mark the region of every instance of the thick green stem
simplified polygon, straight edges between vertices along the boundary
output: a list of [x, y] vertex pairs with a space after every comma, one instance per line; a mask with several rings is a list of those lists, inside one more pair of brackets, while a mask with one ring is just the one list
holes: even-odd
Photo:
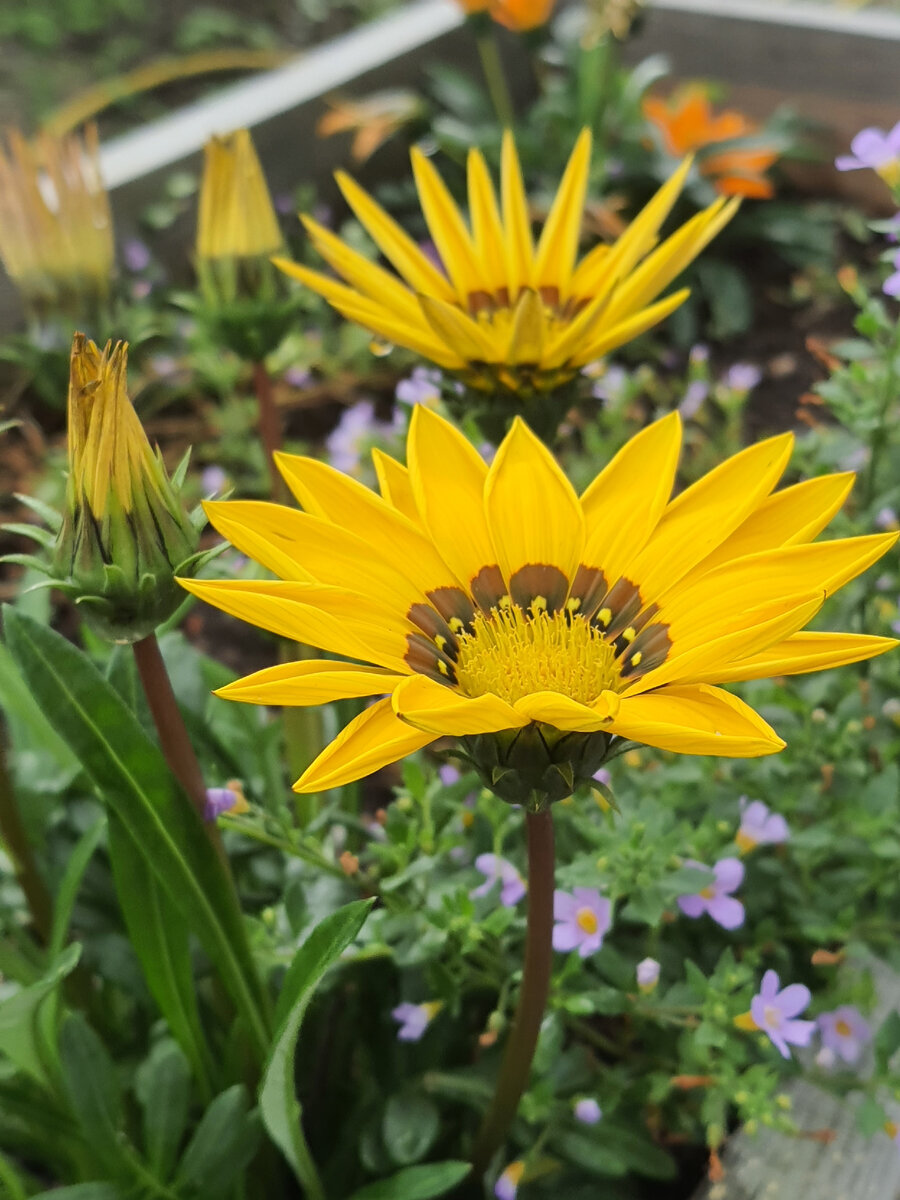
[[514, 120], [514, 110], [504, 71], [493, 32], [489, 29], [476, 35], [476, 42], [486, 83], [493, 108], [500, 124], [505, 128], [512, 128]]
[[0, 733], [0, 837], [11, 859], [18, 883], [24, 895], [35, 933], [44, 945], [49, 944], [53, 919], [53, 904], [51, 896], [40, 874], [19, 813], [12, 782], [6, 763], [5, 744]]
[[524, 970], [517, 1008], [491, 1105], [485, 1117], [472, 1154], [473, 1173], [477, 1179], [483, 1175], [501, 1144], [516, 1114], [521, 1097], [527, 1085], [549, 992], [552, 964], [552, 940], [554, 884], [554, 836], [551, 810], [525, 813], [528, 848], [528, 910]]

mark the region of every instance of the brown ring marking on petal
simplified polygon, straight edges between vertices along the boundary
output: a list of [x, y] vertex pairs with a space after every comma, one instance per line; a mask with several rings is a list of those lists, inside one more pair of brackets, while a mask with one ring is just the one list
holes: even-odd
[[552, 614], [562, 609], [569, 591], [569, 581], [565, 575], [558, 567], [545, 564], [529, 564], [518, 569], [510, 578], [509, 594], [513, 602], [525, 612], [542, 611]]
[[543, 285], [538, 289], [538, 293], [544, 304], [553, 309], [557, 309], [560, 302], [560, 292], [558, 286], [554, 285]]
[[457, 639], [441, 615], [429, 605], [422, 603], [417, 603], [412, 605], [407, 614], [407, 618], [432, 640], [437, 649], [445, 653], [448, 658], [455, 662], [458, 656], [459, 647]]
[[600, 602], [606, 595], [609, 589], [605, 574], [598, 568], [582, 565], [577, 569], [566, 606], [572, 614], [577, 613], [589, 620], [597, 611], [600, 606]]
[[470, 592], [477, 605], [486, 613], [499, 606], [504, 597], [508, 597], [508, 590], [498, 565], [484, 566], [470, 582]]
[[509, 288], [504, 285], [497, 288], [495, 295], [496, 305], [501, 308], [511, 308], [511, 298]]
[[668, 632], [669, 626], [661, 622], [655, 622], [645, 626], [630, 643], [625, 643], [621, 669], [623, 679], [632, 679], [644, 675], [662, 665], [667, 659], [672, 643]]
[[475, 614], [475, 608], [470, 597], [460, 588], [444, 586], [426, 593], [428, 599], [446, 622], [451, 632], [457, 635], [470, 630]]
[[491, 312], [495, 309], [496, 303], [494, 295], [488, 291], [479, 289], [468, 293], [467, 300], [467, 304], [470, 315], [475, 316], [484, 311]]
[[414, 672], [424, 675], [448, 686], [456, 686], [457, 681], [454, 663], [433, 644], [424, 634], [413, 633], [407, 635], [406, 640], [408, 648], [404, 656], [404, 660]]

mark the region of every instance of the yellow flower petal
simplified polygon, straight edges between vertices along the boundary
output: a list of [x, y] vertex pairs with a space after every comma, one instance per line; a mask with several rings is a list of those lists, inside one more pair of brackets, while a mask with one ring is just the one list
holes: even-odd
[[[617, 347], [639, 336], [665, 319], [686, 300], [689, 294], [689, 289], [684, 288], [631, 316], [610, 328], [572, 354], [572, 364], [582, 366], [604, 356]], [[604, 314], [604, 326], [608, 326], [609, 318], [608, 309]]]
[[215, 694], [225, 699], [272, 706], [306, 706], [328, 703], [340, 699], [380, 695], [391, 692], [403, 679], [403, 675], [382, 670], [361, 668], [355, 664], [338, 661], [311, 661], [306, 660], [275, 665], [256, 672], [217, 689]]
[[523, 289], [520, 293], [513, 314], [513, 321], [504, 355], [503, 361], [511, 365], [529, 364], [537, 367], [542, 361], [547, 325], [547, 319], [542, 301], [536, 293], [530, 289]]
[[420, 523], [420, 517], [417, 509], [407, 468], [378, 448], [373, 448], [372, 453], [373, 463], [382, 497], [408, 519], [414, 523]]
[[744, 657], [728, 665], [720, 666], [708, 675], [698, 671], [697, 678], [703, 681], [728, 683], [753, 679], [802, 674], [835, 668], [866, 660], [892, 650], [900, 644], [893, 638], [843, 633], [826, 633], [803, 631], [796, 633], [762, 652]]
[[505, 230], [505, 246], [507, 277], [510, 299], [515, 301], [521, 288], [534, 286], [534, 253], [528, 204], [514, 138], [510, 130], [505, 130], [503, 137], [501, 159], [501, 185], [503, 221]]
[[582, 562], [587, 566], [601, 569], [610, 585], [621, 576], [627, 564], [644, 546], [664, 511], [673, 487], [681, 443], [681, 419], [676, 411], [649, 426], [627, 442], [581, 496], [581, 504], [585, 514], [586, 536]]
[[499, 565], [509, 585], [518, 569], [528, 566], [547, 565], [557, 568], [571, 582], [583, 548], [584, 524], [581, 507], [571, 485], [550, 453], [520, 418], [516, 418], [511, 429], [501, 444], [489, 470], [485, 486], [485, 510]]
[[485, 287], [488, 292], [493, 293], [506, 286], [506, 263], [504, 255], [504, 234], [496, 196], [484, 158], [479, 150], [473, 148], [469, 151], [467, 168], [468, 196], [473, 236]]
[[392, 707], [397, 716], [416, 728], [431, 732], [432, 736], [444, 734], [455, 736], [468, 736], [521, 727], [529, 722], [507, 702], [490, 693], [474, 698], [467, 697], [457, 691], [421, 675], [415, 675], [401, 682], [392, 695]]
[[541, 235], [536, 252], [534, 271], [537, 288], [556, 287], [561, 295], [567, 294], [577, 253], [589, 172], [592, 141], [590, 130], [585, 128], [578, 137]]
[[740, 757], [756, 757], [778, 752], [786, 745], [764, 720], [742, 701], [721, 689], [703, 684], [664, 687], [657, 691], [631, 697], [623, 697], [618, 712], [606, 728], [621, 737], [676, 753]]
[[420, 295], [418, 299], [424, 320], [442, 342], [463, 356], [466, 360], [474, 362], [491, 362], [502, 358], [499, 342], [490, 338], [491, 327], [480, 325], [459, 308], [428, 296]]
[[433, 165], [418, 148], [414, 147], [411, 152], [413, 171], [423, 213], [432, 239], [457, 293], [457, 298], [462, 307], [467, 307], [470, 294], [483, 290], [485, 282], [480, 267], [479, 259], [469, 231], [457, 206], [440, 176]]
[[518, 713], [531, 720], [549, 725], [562, 730], [582, 732], [595, 732], [609, 728], [611, 718], [619, 711], [620, 699], [616, 693], [606, 691], [591, 705], [582, 704], [560, 693], [546, 691], [531, 694], [516, 701], [515, 708]]
[[467, 588], [482, 567], [496, 565], [497, 557], [491, 540], [484, 509], [484, 487], [488, 471], [487, 466], [470, 442], [448, 422], [423, 406], [414, 407], [408, 438], [408, 452], [411, 485], [421, 517], [435, 544], [441, 546], [446, 560], [456, 577]]
[[414, 293], [400, 282], [396, 276], [349, 247], [335, 234], [308, 216], [303, 216], [302, 221], [317, 251], [333, 269], [364, 296], [395, 311], [406, 319], [418, 320], [418, 307]]
[[434, 741], [437, 735], [414, 729], [395, 716], [389, 697], [376, 703], [350, 722], [322, 752], [293, 786], [294, 792], [313, 793], [328, 790], [362, 778]]

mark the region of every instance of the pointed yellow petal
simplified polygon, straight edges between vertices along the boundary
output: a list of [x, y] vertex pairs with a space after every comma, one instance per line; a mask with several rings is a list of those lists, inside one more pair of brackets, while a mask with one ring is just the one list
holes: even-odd
[[519, 715], [511, 705], [490, 692], [476, 698], [468, 698], [458, 691], [421, 675], [414, 675], [401, 682], [393, 693], [392, 704], [395, 713], [413, 727], [427, 731], [434, 735], [468, 736], [521, 727], [528, 723], [528, 718]]
[[604, 319], [612, 296], [616, 278], [612, 276], [609, 283], [595, 296], [584, 307], [573, 319], [562, 325], [562, 329], [550, 343], [545, 353], [543, 362], [544, 368], [548, 370], [562, 366], [585, 346], [593, 345], [602, 335], [603, 328], [609, 331]]
[[612, 327], [608, 325], [608, 309], [604, 314], [602, 326], [605, 332], [599, 332], [593, 341], [585, 343], [582, 349], [576, 350], [572, 355], [572, 365], [582, 366], [604, 356], [617, 347], [636, 338], [665, 319], [686, 300], [689, 294], [689, 289], [685, 288], [678, 291]]
[[[644, 603], [652, 601], [671, 588], [695, 565], [727, 537], [772, 489], [784, 470], [792, 452], [793, 436], [788, 433], [763, 441], [732, 456], [679, 495], [669, 504], [645, 548], [625, 569], [625, 574], [639, 584]], [[794, 586], [791, 592], [803, 590]]]
[[676, 411], [645, 429], [628, 441], [582, 495], [581, 502], [585, 514], [586, 538], [582, 562], [587, 566], [601, 569], [610, 585], [619, 578], [628, 562], [643, 548], [665, 509], [673, 487], [681, 445], [681, 419]]
[[418, 319], [418, 306], [414, 293], [400, 282], [397, 277], [350, 248], [333, 233], [309, 217], [302, 217], [303, 223], [317, 251], [335, 271], [363, 295], [383, 306], [394, 309], [406, 319]]
[[523, 717], [567, 731], [594, 732], [609, 728], [610, 719], [618, 712], [620, 701], [615, 693], [606, 691], [591, 705], [582, 704], [560, 693], [550, 692], [534, 693], [517, 700], [514, 707]]
[[501, 181], [503, 221], [505, 230], [505, 250], [507, 277], [511, 301], [516, 300], [520, 287], [534, 287], [534, 253], [528, 204], [514, 138], [510, 131], [506, 130], [503, 135], [501, 165]]
[[294, 792], [313, 793], [328, 790], [362, 778], [434, 741], [436, 735], [413, 729], [394, 715], [389, 696], [370, 707], [348, 724], [317, 758], [294, 785]]
[[470, 442], [447, 421], [421, 405], [414, 407], [408, 439], [408, 451], [411, 484], [422, 520], [458, 580], [466, 588], [482, 568], [496, 564], [497, 558], [489, 533], [484, 507], [484, 487], [488, 471], [486, 465]]
[[606, 728], [622, 737], [676, 753], [738, 757], [757, 757], [777, 752], [784, 748], [785, 743], [757, 713], [742, 701], [719, 688], [698, 684], [664, 687], [658, 691], [631, 697], [623, 697], [618, 712]]
[[[262, 512], [258, 523], [251, 519], [263, 502], [248, 502], [256, 507], [247, 510], [241, 507], [245, 502], [204, 501], [202, 507], [212, 527], [241, 552], [285, 581], [314, 582], [315, 578], [304, 564], [295, 547], [278, 532], [273, 536], [272, 530], [277, 528], [282, 506], [272, 505]], [[283, 509], [285, 513], [294, 514], [292, 509]], [[239, 505], [234, 510], [230, 507], [232, 503]]]
[[511, 365], [526, 364], [539, 365], [542, 361], [547, 321], [542, 301], [536, 293], [530, 289], [522, 289], [514, 309], [513, 322], [504, 362]]
[[[726, 683], [753, 679], [802, 674], [835, 668], [866, 660], [896, 648], [900, 642], [892, 638], [842, 633], [827, 633], [801, 631], [760, 653], [745, 657], [715, 672], [716, 681]], [[701, 673], [700, 681], [711, 681]]]
[[506, 264], [504, 256], [504, 234], [495, 192], [483, 156], [479, 150], [472, 148], [468, 156], [468, 197], [475, 249], [479, 259], [486, 289], [493, 293], [506, 286]]
[[405, 676], [381, 670], [362, 668], [354, 664], [338, 661], [313, 661], [305, 660], [281, 664], [261, 670], [217, 689], [215, 694], [229, 700], [272, 706], [307, 706], [327, 703], [340, 699], [380, 695], [391, 692]]
[[322, 650], [373, 663], [403, 674], [408, 670], [403, 658], [407, 648], [403, 632], [392, 626], [386, 612], [374, 608], [367, 610], [369, 621], [361, 619], [360, 596], [342, 589], [274, 581], [252, 581], [234, 580], [204, 581], [183, 579], [179, 581], [186, 590], [227, 613], [283, 637], [308, 644]]
[[429, 231], [447, 272], [456, 290], [459, 303], [467, 309], [470, 294], [484, 290], [485, 284], [474, 244], [461, 214], [449, 191], [434, 166], [416, 146], [411, 152], [412, 166], [421, 205]]
[[407, 281], [413, 291], [430, 294], [449, 302], [454, 300], [454, 291], [448, 279], [426, 256], [415, 242], [386, 211], [346, 173], [337, 171], [335, 178], [344, 196], [357, 218], [401, 276]]
[[408, 519], [414, 523], [419, 523], [420, 517], [417, 509], [407, 468], [378, 448], [373, 448], [372, 453], [373, 463], [382, 497]]
[[421, 294], [418, 301], [426, 322], [444, 345], [460, 358], [469, 362], [495, 362], [503, 359], [503, 348], [497, 339], [491, 340], [492, 326], [479, 324], [457, 307]]
[[498, 562], [508, 585], [513, 588], [515, 572], [529, 565], [545, 565], [557, 568], [570, 583], [583, 549], [584, 523], [582, 509], [571, 485], [551, 454], [520, 418], [516, 418], [511, 429], [498, 449], [485, 484], [485, 511]]
[[592, 140], [590, 129], [584, 128], [577, 139], [537, 246], [534, 271], [537, 287], [557, 287], [561, 297], [567, 295], [577, 253], [590, 165]]

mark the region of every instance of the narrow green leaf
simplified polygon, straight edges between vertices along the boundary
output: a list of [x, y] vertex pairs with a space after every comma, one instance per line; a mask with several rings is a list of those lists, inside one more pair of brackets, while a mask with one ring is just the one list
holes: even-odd
[[111, 810], [117, 814], [176, 907], [180, 910], [212, 959], [246, 1024], [260, 1058], [265, 1054], [269, 1044], [266, 1004], [247, 939], [243, 917], [229, 879], [191, 803], [172, 776], [158, 747], [149, 739], [121, 699], [86, 656], [55, 631], [7, 606], [4, 620], [8, 647], [41, 709], [52, 714], [58, 732], [76, 754]]
[[0, 706], [5, 712], [10, 728], [14, 747], [18, 749], [21, 741], [40, 746], [45, 761], [49, 759], [72, 776], [81, 769], [77, 758], [42, 711], [22, 677], [8, 649], [0, 643]]
[[116, 890], [131, 943], [139, 960], [149, 989], [172, 1033], [188, 1058], [205, 1098], [212, 1096], [212, 1060], [201, 1025], [191, 963], [188, 923], [161, 886], [119, 816], [112, 810], [109, 816], [109, 850]]
[[286, 975], [276, 1010], [277, 1031], [259, 1093], [261, 1116], [269, 1135], [282, 1151], [312, 1200], [317, 1200], [324, 1195], [301, 1128], [301, 1107], [294, 1088], [294, 1054], [301, 1023], [316, 987], [329, 967], [351, 943], [359, 932], [374, 901], [362, 900], [351, 903], [325, 918], [314, 928], [296, 954]]
[[38, 1019], [42, 1005], [59, 987], [62, 981], [74, 968], [80, 956], [80, 946], [73, 945], [57, 959], [50, 971], [40, 980], [23, 988], [0, 1004], [0, 1054], [4, 1054], [21, 1070], [30, 1075], [47, 1088], [52, 1088], [52, 1082], [45, 1062], [44, 1049], [40, 1040]]
[[48, 947], [48, 956], [52, 962], [62, 952], [68, 933], [74, 905], [83, 876], [100, 839], [105, 825], [105, 818], [100, 818], [85, 831], [70, 854], [54, 900], [54, 907], [50, 941]]
[[444, 1195], [465, 1179], [472, 1169], [469, 1163], [451, 1160], [439, 1163], [408, 1167], [389, 1178], [374, 1182], [353, 1193], [347, 1200], [430, 1200]]
[[60, 1031], [59, 1048], [64, 1083], [72, 1112], [92, 1151], [103, 1168], [115, 1176], [128, 1175], [128, 1156], [119, 1133], [122, 1114], [122, 1098], [115, 1066], [103, 1042], [80, 1014], [69, 1014]]
[[93, 1181], [60, 1188], [56, 1188], [34, 1195], [31, 1200], [128, 1200], [128, 1193], [122, 1190], [114, 1184], [107, 1181]]
[[218, 1200], [229, 1194], [256, 1153], [261, 1133], [257, 1112], [248, 1112], [248, 1098], [244, 1085], [234, 1085], [215, 1098], [204, 1114], [180, 1162], [174, 1185], [179, 1194], [188, 1194], [195, 1200]]
[[177, 1152], [187, 1124], [191, 1086], [191, 1071], [187, 1059], [175, 1042], [167, 1040], [156, 1045], [148, 1058], [139, 1069], [136, 1076], [136, 1092], [143, 1111], [143, 1146], [148, 1165], [157, 1177], [164, 1181], [170, 1177], [177, 1157]]

